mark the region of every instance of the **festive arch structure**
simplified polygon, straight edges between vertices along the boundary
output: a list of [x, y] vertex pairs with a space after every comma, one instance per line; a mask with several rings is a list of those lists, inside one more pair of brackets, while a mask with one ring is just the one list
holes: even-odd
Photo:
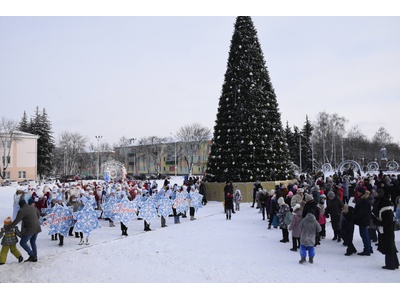
[[338, 169], [342, 174], [346, 171], [351, 169], [355, 172], [361, 171], [362, 170], [361, 167], [356, 161], [352, 160], [345, 160], [339, 164]]
[[392, 161], [387, 162], [386, 167], [389, 171], [397, 171], [399, 168], [399, 164], [395, 161], [394, 160]]
[[322, 172], [327, 173], [332, 172], [333, 170], [333, 169], [330, 163], [327, 163], [323, 164], [321, 168], [322, 168]]
[[367, 168], [369, 172], [379, 171], [379, 164], [375, 161], [371, 161], [373, 162], [370, 162], [367, 164]]
[[105, 162], [101, 166], [101, 174], [104, 174], [105, 180], [109, 179], [114, 180], [122, 179], [124, 177], [124, 173], [125, 167], [123, 163], [113, 160]]

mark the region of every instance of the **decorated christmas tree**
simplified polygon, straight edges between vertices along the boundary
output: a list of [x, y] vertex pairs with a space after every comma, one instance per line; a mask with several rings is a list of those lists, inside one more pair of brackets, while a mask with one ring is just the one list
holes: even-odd
[[222, 91], [219, 101], [217, 116], [207, 168], [207, 180], [211, 182], [221, 182], [229, 180], [240, 182], [283, 180], [291, 177], [289, 153], [273, 86], [271, 82], [257, 34], [251, 18], [241, 16], [236, 19]]

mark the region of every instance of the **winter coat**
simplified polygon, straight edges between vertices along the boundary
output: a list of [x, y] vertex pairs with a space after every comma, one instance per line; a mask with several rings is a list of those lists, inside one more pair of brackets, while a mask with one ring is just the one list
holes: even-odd
[[253, 197], [254, 201], [256, 198], [256, 193], [261, 189], [263, 189], [262, 185], [259, 183], [254, 183], [253, 193]]
[[39, 219], [40, 217], [40, 213], [38, 209], [36, 207], [25, 204], [19, 210], [15, 219], [11, 224], [7, 225], [4, 226], [6, 230], [8, 230], [13, 227], [17, 225], [22, 220], [21, 231], [22, 236], [27, 236], [32, 235], [38, 233], [42, 231], [41, 228]]
[[341, 212], [344, 206], [344, 204], [342, 200], [340, 200], [338, 196], [336, 196], [332, 199], [327, 199], [327, 206], [325, 210], [325, 216], [330, 217], [332, 225], [332, 229], [335, 231], [339, 231], [339, 223]]
[[[18, 243], [18, 239], [17, 236], [21, 237], [21, 233], [17, 226], [14, 226], [9, 229], [4, 231], [0, 231], [0, 239], [3, 238], [1, 244], [3, 246], [7, 246], [14, 245]], [[3, 237], [4, 234], [4, 239]]]
[[226, 201], [228, 197], [228, 193], [229, 195], [232, 199], [233, 195], [233, 186], [231, 184], [227, 184], [224, 188], [224, 200]]
[[349, 179], [346, 177], [344, 177], [342, 185], [343, 191], [343, 197], [344, 197], [348, 199], [349, 197]]
[[262, 207], [266, 207], [266, 204], [268, 195], [266, 193], [262, 192], [261, 191], [259, 198], [261, 208]]
[[290, 209], [288, 205], [285, 203], [281, 205], [280, 205], [279, 209], [277, 213], [277, 215], [279, 219], [279, 227], [282, 229], [287, 229], [288, 227], [288, 226], [285, 222], [285, 217], [287, 212], [291, 213], [290, 212]]
[[225, 209], [230, 210], [228, 209], [233, 210], [233, 198], [231, 197], [229, 198], [228, 196], [225, 201]]
[[326, 224], [325, 208], [324, 205], [320, 204], [317, 205], [319, 209], [319, 214], [318, 223], [321, 225]]
[[361, 196], [359, 200], [357, 200], [353, 214], [353, 219], [355, 224], [361, 226], [369, 226], [371, 222], [371, 207], [372, 209], [371, 203], [369, 198], [370, 196], [370, 192], [366, 191], [364, 195]]
[[379, 202], [379, 211], [378, 215], [373, 216], [374, 222], [378, 227], [378, 251], [384, 254], [394, 254], [398, 252], [396, 248], [395, 242], [394, 223], [394, 214], [391, 205], [393, 204], [389, 200], [385, 199], [381, 199]]
[[300, 204], [303, 208], [304, 204], [303, 202], [304, 198], [304, 194], [302, 195], [301, 195], [297, 193], [291, 198], [291, 207], [293, 208], [296, 204]]
[[342, 220], [340, 228], [341, 236], [342, 237], [344, 242], [349, 246], [350, 242], [354, 241], [353, 240], [354, 230], [354, 222], [352, 217], [354, 209], [353, 207], [349, 206], [346, 212], [344, 209], [342, 212]]
[[234, 203], [239, 204], [242, 202], [242, 198], [243, 198], [240, 190], [236, 190], [234, 194], [233, 199]]
[[302, 213], [302, 217], [305, 218], [308, 213], [312, 213], [315, 217], [317, 221], [319, 218], [319, 209], [317, 204], [314, 199], [310, 201], [307, 201], [305, 205], [304, 206]]
[[73, 212], [77, 212], [79, 207], [81, 204], [81, 202], [79, 201], [74, 201], [70, 200], [67, 204], [67, 206], [72, 206], [73, 208]]
[[300, 238], [300, 232], [301, 234], [300, 227], [300, 223], [302, 219], [302, 211], [299, 209], [295, 211], [297, 212], [293, 212], [291, 222], [288, 229], [290, 230], [288, 231], [292, 231], [292, 237], [296, 238]]
[[305, 218], [302, 219], [299, 226], [301, 232], [300, 237], [300, 243], [306, 247], [310, 246], [314, 246], [316, 242], [316, 234], [320, 232], [322, 228], [312, 213], [308, 213]]

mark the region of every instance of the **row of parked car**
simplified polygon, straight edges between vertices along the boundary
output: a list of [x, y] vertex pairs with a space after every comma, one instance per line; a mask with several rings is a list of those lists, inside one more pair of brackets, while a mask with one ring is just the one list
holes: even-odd
[[16, 185], [22, 186], [35, 185], [36, 183], [36, 181], [34, 180], [28, 180], [26, 179], [22, 181], [18, 182], [15, 180], [9, 180], [5, 179], [1, 184], [1, 186], [18, 186]]

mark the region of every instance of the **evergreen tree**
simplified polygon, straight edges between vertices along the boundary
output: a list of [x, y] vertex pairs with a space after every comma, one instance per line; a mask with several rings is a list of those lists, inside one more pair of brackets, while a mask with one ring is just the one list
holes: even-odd
[[30, 124], [28, 122], [27, 115], [25, 111], [24, 112], [23, 116], [18, 126], [18, 128], [20, 131], [30, 133]]
[[31, 119], [30, 132], [31, 133], [39, 136], [37, 147], [37, 166], [38, 176], [42, 177], [51, 173], [53, 169], [55, 144], [51, 129], [51, 124], [49, 120], [45, 109], [44, 108], [41, 115], [37, 106], [34, 118]]
[[231, 42], [227, 67], [220, 97], [216, 123], [207, 168], [207, 180], [219, 182], [229, 180], [240, 182], [247, 182], [257, 180], [281, 180], [291, 177], [289, 159], [289, 154], [274, 90], [271, 82], [257, 34], [256, 30], [250, 17], [237, 17]]
[[312, 134], [313, 128], [310, 122], [309, 121], [308, 116], [306, 116], [306, 121], [301, 132], [301, 148], [302, 162], [303, 172], [307, 172], [308, 173], [313, 171], [313, 164], [312, 160], [313, 158], [313, 152], [312, 154], [313, 149], [311, 141]]

